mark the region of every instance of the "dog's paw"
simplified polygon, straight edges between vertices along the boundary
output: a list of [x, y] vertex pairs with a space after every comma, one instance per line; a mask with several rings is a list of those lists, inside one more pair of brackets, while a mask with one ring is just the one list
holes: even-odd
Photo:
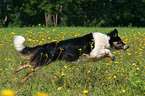
[[111, 59], [113, 61], [115, 61], [116, 57], [115, 55], [111, 56], [110, 60]]

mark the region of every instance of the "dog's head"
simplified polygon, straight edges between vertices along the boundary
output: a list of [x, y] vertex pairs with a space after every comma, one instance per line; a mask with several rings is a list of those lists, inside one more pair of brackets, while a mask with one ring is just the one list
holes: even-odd
[[109, 43], [111, 48], [120, 50], [124, 50], [124, 51], [130, 47], [126, 44], [124, 44], [124, 43], [118, 35], [118, 31], [119, 30], [115, 29], [114, 30], [107, 34], [110, 38]]

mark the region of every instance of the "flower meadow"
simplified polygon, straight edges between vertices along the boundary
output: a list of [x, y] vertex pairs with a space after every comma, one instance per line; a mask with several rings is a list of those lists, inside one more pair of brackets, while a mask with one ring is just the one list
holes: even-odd
[[118, 58], [114, 61], [112, 61], [108, 58], [104, 59], [100, 61], [89, 61], [81, 62], [77, 64], [74, 62], [56, 61], [51, 63], [40, 70], [36, 72], [23, 84], [19, 84], [20, 80], [21, 80], [28, 70], [31, 70], [31, 68], [25, 69], [17, 73], [13, 73], [14, 69], [28, 62], [30, 58], [24, 58], [26, 59], [21, 58], [21, 54], [14, 49], [13, 40], [14, 35], [23, 35], [26, 39], [25, 45], [32, 47], [35, 46], [51, 42], [58, 41], [70, 38], [81, 36], [91, 32], [99, 32], [106, 33], [114, 29], [113, 27], [106, 28], [86, 27], [55, 27], [47, 28], [41, 26], [37, 27], [32, 27], [16, 28], [18, 27], [10, 28], [0, 28], [0, 87], [0, 95], [3, 96], [99, 96], [97, 95], [106, 96], [145, 96], [145, 29], [143, 28], [121, 27], [117, 27], [120, 36], [124, 42], [131, 47], [125, 51], [111, 50], [114, 55]]

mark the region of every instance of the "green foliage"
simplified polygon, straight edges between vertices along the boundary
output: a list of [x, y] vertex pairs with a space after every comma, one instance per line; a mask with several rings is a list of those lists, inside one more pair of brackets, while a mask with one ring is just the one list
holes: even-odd
[[[19, 26], [28, 26], [37, 25], [40, 23], [49, 26], [126, 26], [130, 25], [135, 26], [144, 26], [145, 24], [145, 9], [145, 1], [143, 0], [132, 0], [134, 1], [128, 0], [75, 0], [25, 0], [18, 0], [20, 1], [14, 0], [1, 0], [0, 7], [0, 24], [4, 26], [12, 25]], [[5, 24], [2, 24], [5, 18], [5, 16], [9, 16]]]

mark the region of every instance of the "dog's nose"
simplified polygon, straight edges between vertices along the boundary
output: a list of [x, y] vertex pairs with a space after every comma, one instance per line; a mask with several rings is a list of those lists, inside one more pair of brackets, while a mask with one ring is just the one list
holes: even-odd
[[127, 44], [123, 46], [125, 47], [123, 48], [125, 52], [129, 47]]

